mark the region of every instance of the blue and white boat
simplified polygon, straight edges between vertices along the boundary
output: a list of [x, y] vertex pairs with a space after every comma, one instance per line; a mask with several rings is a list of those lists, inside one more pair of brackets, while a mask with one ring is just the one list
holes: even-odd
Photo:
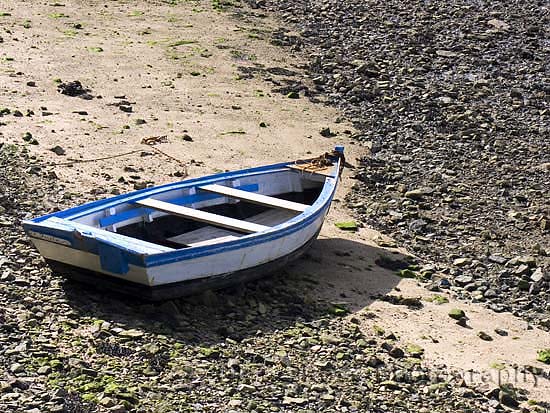
[[23, 222], [24, 229], [37, 249], [55, 272], [106, 288], [152, 300], [168, 299], [191, 294], [210, 288], [219, 288], [256, 278], [279, 268], [302, 254], [318, 235], [333, 198], [343, 163], [343, 147], [336, 147], [335, 151], [313, 159], [283, 163], [217, 174], [154, 187], [86, 204]]

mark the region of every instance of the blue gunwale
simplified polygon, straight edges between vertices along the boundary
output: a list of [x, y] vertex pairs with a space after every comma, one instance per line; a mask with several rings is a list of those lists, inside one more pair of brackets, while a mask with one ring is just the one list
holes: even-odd
[[283, 223], [273, 227], [264, 232], [246, 235], [236, 240], [229, 241], [218, 244], [188, 248], [167, 252], [148, 255], [144, 257], [144, 261], [145, 267], [153, 267], [205, 256], [212, 255], [239, 249], [254, 245], [257, 245], [287, 236], [304, 228], [311, 224], [321, 215], [325, 214], [330, 206], [337, 185], [337, 178], [328, 178], [320, 195], [314, 204], [303, 213]]
[[259, 175], [276, 172], [279, 168], [281, 172], [285, 171], [291, 163], [286, 162], [267, 166], [263, 166], [241, 170], [221, 173], [202, 177], [187, 179], [183, 181], [172, 183], [136, 191], [92, 202], [32, 219], [31, 222], [41, 222], [53, 216], [69, 220], [74, 220], [82, 217], [122, 203], [134, 202], [155, 195], [173, 190], [196, 186], [198, 183], [203, 184], [209, 184], [228, 179], [236, 179], [240, 177]]

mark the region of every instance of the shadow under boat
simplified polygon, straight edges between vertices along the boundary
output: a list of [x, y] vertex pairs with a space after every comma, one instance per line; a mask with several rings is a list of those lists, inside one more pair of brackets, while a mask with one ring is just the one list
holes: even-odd
[[379, 267], [374, 262], [382, 255], [398, 262], [407, 263], [409, 257], [347, 239], [329, 238], [313, 240], [311, 247], [302, 257], [267, 276], [265, 272], [256, 274], [254, 281], [234, 283], [229, 287], [214, 291], [208, 290], [198, 295], [153, 303], [97, 287], [104, 284], [87, 285], [68, 279], [62, 284], [68, 303], [79, 316], [86, 316], [153, 333], [170, 336], [182, 342], [195, 343], [217, 343], [228, 337], [237, 340], [256, 335], [258, 331], [267, 332], [286, 328], [298, 322], [313, 322], [327, 317], [332, 303], [344, 304], [352, 313], [367, 307], [380, 295], [385, 295], [397, 285], [400, 279], [393, 271]]

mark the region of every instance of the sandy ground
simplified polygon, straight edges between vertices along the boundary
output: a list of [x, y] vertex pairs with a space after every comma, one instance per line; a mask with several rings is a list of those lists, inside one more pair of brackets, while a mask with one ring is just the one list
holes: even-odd
[[[14, 2], [0, 1], [0, 106], [22, 112], [22, 117], [7, 115], [0, 119], [0, 141], [23, 143], [26, 131], [38, 140], [38, 145], [28, 145], [31, 151], [46, 162], [54, 163], [97, 158], [138, 151], [128, 156], [70, 166], [50, 166], [67, 192], [102, 198], [112, 192], [133, 190], [134, 185], [170, 182], [186, 171], [191, 176], [318, 155], [333, 148], [334, 144], [344, 144], [351, 163], [366, 150], [349, 139], [354, 128], [340, 121], [337, 110], [309, 102], [306, 98], [292, 99], [270, 91], [278, 83], [285, 85], [285, 79], [303, 79], [300, 57], [269, 44], [269, 32], [278, 25], [270, 18], [251, 20], [213, 9], [210, 1], [187, 1], [174, 6], [167, 2], [123, 1], [119, 2], [65, 1], [62, 6], [51, 3], [26, 2], [24, 8]], [[373, 262], [381, 254], [407, 253], [401, 250], [386, 250], [376, 243], [383, 235], [364, 228], [355, 233], [341, 232], [333, 223], [351, 219], [341, 200], [353, 185], [352, 170], [344, 173], [337, 199], [319, 239], [308, 256], [287, 269], [319, 281], [314, 287], [321, 299], [347, 303], [365, 330], [371, 333], [375, 325], [394, 333], [403, 346], [414, 343], [425, 349], [424, 360], [434, 367], [443, 362], [451, 369], [476, 372], [464, 377], [477, 384], [496, 387], [499, 376], [531, 391], [529, 398], [550, 402], [550, 381], [513, 376], [514, 366], [529, 365], [549, 369], [535, 359], [537, 350], [550, 347], [550, 335], [508, 314], [496, 314], [478, 305], [458, 302], [448, 295], [449, 303], [440, 305], [424, 300], [422, 310], [413, 310], [372, 298], [379, 293], [428, 298], [435, 295], [412, 280], [403, 280]], [[95, 98], [88, 100], [62, 95], [56, 90], [59, 82], [79, 80]], [[237, 67], [282, 68], [297, 72], [295, 76], [282, 76], [264, 72], [246, 80]], [[470, 329], [458, 326], [447, 314], [451, 308], [462, 308], [468, 316]], [[141, 141], [160, 136], [157, 148], [182, 162], [161, 156]], [[327, 139], [318, 132], [327, 126], [338, 135]], [[476, 334], [485, 330], [494, 340], [483, 341]], [[59, 144], [66, 155], [57, 155], [49, 149]], [[122, 100], [133, 109], [129, 114], [118, 107]], [[504, 338], [493, 332], [496, 327], [509, 332]], [[335, 284], [333, 274], [341, 274]], [[193, 141], [183, 140], [187, 134]]]

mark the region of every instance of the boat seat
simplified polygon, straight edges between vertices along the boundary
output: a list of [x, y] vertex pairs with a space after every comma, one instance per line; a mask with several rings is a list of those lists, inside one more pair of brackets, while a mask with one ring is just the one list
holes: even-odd
[[[101, 218], [99, 220], [99, 226], [102, 228], [108, 227], [112, 225], [120, 225], [130, 220], [143, 217], [151, 213], [153, 210], [146, 208], [134, 208]], [[201, 194], [186, 195], [184, 196], [170, 199], [170, 203], [181, 205], [187, 205], [215, 199], [221, 196], [220, 195], [209, 193], [203, 193]], [[245, 191], [258, 191], [260, 185], [256, 184], [247, 184], [236, 188]]]
[[33, 224], [36, 226], [45, 226], [71, 232], [75, 230], [80, 232], [86, 235], [90, 235], [95, 238], [113, 243], [141, 254], [154, 254], [173, 251], [175, 249], [161, 245], [145, 241], [135, 238], [111, 232], [72, 221], [56, 217], [52, 217], [40, 223]]
[[[191, 231], [169, 238], [168, 241], [191, 247], [217, 244], [218, 243], [239, 239], [243, 235], [229, 230], [208, 225], [195, 230]], [[296, 215], [296, 213], [284, 210], [269, 210], [247, 218], [247, 222], [251, 222], [257, 224], [269, 226], [274, 226], [286, 221]]]
[[221, 227], [246, 233], [252, 233], [261, 232], [270, 229], [270, 227], [232, 218], [196, 209], [186, 207], [150, 198], [146, 198], [135, 202], [137, 204], [196, 221], [204, 222], [212, 225]]
[[310, 205], [303, 204], [286, 200], [264, 195], [215, 184], [201, 186], [197, 187], [201, 190], [223, 195], [256, 204], [269, 207], [300, 212], [305, 211]]

